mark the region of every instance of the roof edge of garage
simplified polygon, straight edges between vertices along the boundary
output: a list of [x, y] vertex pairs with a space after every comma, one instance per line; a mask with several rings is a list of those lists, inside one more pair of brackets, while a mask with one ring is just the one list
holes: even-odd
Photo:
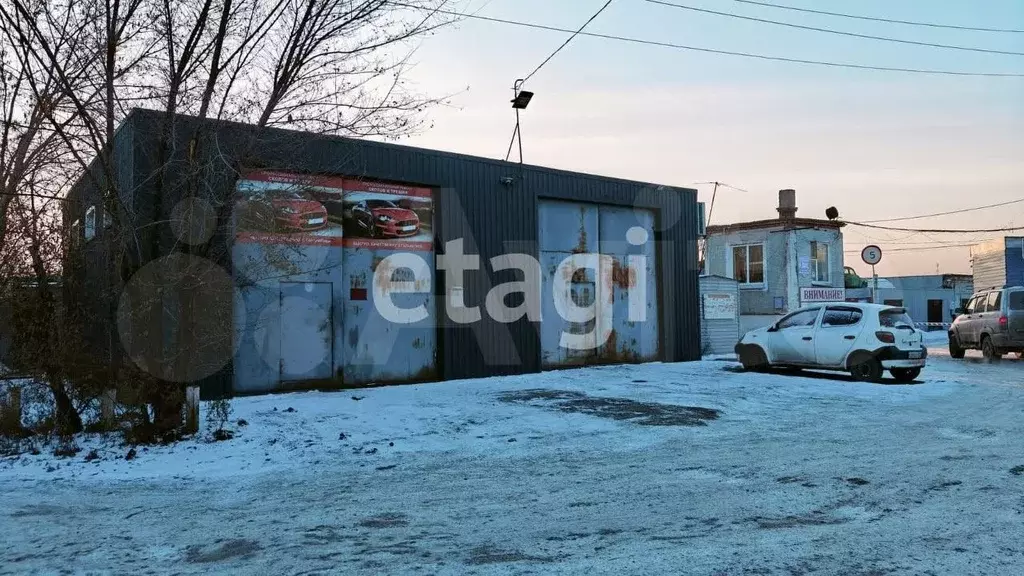
[[[362, 146], [381, 148], [402, 149], [440, 157], [448, 157], [479, 162], [499, 166], [519, 166], [517, 163], [463, 153], [438, 150], [424, 147], [376, 141], [345, 136], [329, 135], [284, 128], [266, 128], [267, 131], [284, 135], [300, 135], [307, 138], [317, 138], [334, 141], [356, 143]], [[696, 195], [698, 191], [694, 188], [656, 183], [611, 176], [555, 168], [531, 164], [523, 164], [524, 168], [534, 171], [577, 178], [597, 179], [631, 185], [664, 189]], [[133, 108], [122, 122], [122, 126], [136, 117], [147, 117], [153, 119], [159, 119], [164, 116], [165, 112], [143, 108]], [[204, 119], [203, 122], [220, 127], [235, 127], [239, 129], [252, 129], [253, 125], [236, 121], [216, 119]], [[176, 114], [177, 117], [199, 122], [197, 117], [184, 114]]]

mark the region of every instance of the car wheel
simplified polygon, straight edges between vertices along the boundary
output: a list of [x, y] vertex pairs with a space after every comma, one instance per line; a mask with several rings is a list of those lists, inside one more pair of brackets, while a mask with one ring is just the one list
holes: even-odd
[[995, 347], [992, 342], [990, 337], [986, 336], [983, 338], [981, 347], [983, 356], [987, 361], [992, 362], [998, 361], [1002, 358], [1002, 354]]
[[965, 350], [960, 343], [958, 336], [951, 334], [949, 336], [949, 352], [951, 357], [955, 359], [961, 359], [965, 357]]
[[877, 382], [881, 380], [883, 375], [884, 370], [881, 362], [872, 356], [866, 355], [862, 355], [857, 357], [851, 362], [850, 369], [852, 375], [857, 381], [872, 382]]
[[742, 350], [739, 359], [745, 371], [762, 371], [768, 368], [768, 364], [766, 356], [762, 349], [756, 346], [751, 346]]
[[893, 377], [897, 382], [904, 383], [909, 383], [916, 379], [921, 374], [921, 368], [894, 368], [889, 371]]

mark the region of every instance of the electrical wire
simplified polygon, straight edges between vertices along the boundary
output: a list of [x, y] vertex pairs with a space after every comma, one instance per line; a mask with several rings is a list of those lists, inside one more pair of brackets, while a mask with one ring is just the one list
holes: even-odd
[[903, 20], [857, 15], [796, 7], [752, 0], [732, 0], [741, 3], [778, 9], [852, 19], [867, 21], [890, 23], [912, 26], [973, 31], [1001, 33], [1024, 33], [1024, 29], [1015, 29], [975, 27]]
[[982, 206], [937, 213], [916, 216], [863, 221], [863, 223], [868, 224], [891, 222], [920, 219], [971, 212], [1010, 205], [1024, 202], [1024, 198]]
[[[655, 46], [674, 49], [771, 61], [839, 68], [932, 75], [971, 77], [1008, 77], [1019, 78], [1024, 77], [1024, 73], [979, 72], [878, 66], [783, 57], [752, 53], [723, 50], [607, 34], [584, 32], [578, 32], [579, 36], [584, 36], [641, 45]], [[548, 31], [567, 33], [577, 33], [573, 30], [528, 22], [441, 10], [438, 13], [464, 18]], [[394, 1], [393, 5], [422, 10], [427, 8]]]
[[881, 41], [954, 50], [1006, 55], [1024, 56], [1024, 52], [1007, 51], [955, 45], [933, 43], [864, 34], [803, 25], [724, 12], [700, 8], [659, 0], [644, 0], [649, 3], [685, 10], [739, 19], [788, 27], [792, 28]]
[[554, 51], [529, 74], [523, 79], [523, 84], [531, 78], [540, 70], [556, 55], [563, 49], [591, 23], [611, 4], [613, 0], [607, 0], [603, 6], [595, 13]]
[[[921, 247], [909, 247], [885, 248], [884, 252], [888, 253], [893, 252], [906, 252], [927, 251], [962, 248], [969, 248], [977, 244], [975, 243], [962, 243], [963, 244]], [[848, 250], [843, 252], [846, 254], [860, 254], [861, 250]]]
[[1024, 230], [1024, 226], [1009, 227], [988, 229], [920, 229], [880, 226], [863, 222], [842, 221], [845, 225], [856, 226], [874, 229], [898, 231], [924, 233], [989, 233], [1010, 232], [1020, 230]]

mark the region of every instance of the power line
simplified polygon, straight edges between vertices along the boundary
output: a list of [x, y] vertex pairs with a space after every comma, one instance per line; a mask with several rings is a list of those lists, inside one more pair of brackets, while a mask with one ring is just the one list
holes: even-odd
[[937, 213], [909, 217], [893, 218], [874, 220], [869, 220], [862, 222], [866, 224], [881, 223], [920, 219], [971, 212], [1010, 205], [1024, 202], [1024, 198], [982, 206]]
[[[1024, 73], [977, 72], [877, 66], [782, 57], [752, 53], [723, 50], [614, 35], [586, 32], [578, 32], [578, 35], [642, 45], [647, 45], [713, 54], [735, 56], [762, 60], [840, 68], [933, 75], [980, 77], [1024, 77]], [[468, 14], [451, 11], [440, 10], [438, 13], [489, 22], [564, 33], [577, 33], [573, 30], [552, 26], [507, 19]], [[426, 9], [423, 7], [395, 2], [394, 5], [415, 9]]]
[[825, 28], [809, 26], [730, 13], [700, 8], [659, 0], [645, 0], [649, 3], [686, 10], [775, 25], [799, 29], [874, 40], [913, 45], [946, 49], [1007, 55], [1024, 56], [1024, 52], [1017, 52], [953, 45], [914, 41], [910, 40], [856, 33]]
[[[964, 243], [961, 244], [937, 246], [917, 247], [885, 248], [884, 252], [906, 252], [927, 251], [962, 248], [968, 248], [975, 245], [974, 243]], [[861, 250], [848, 250], [843, 252], [846, 254], [860, 254]]]
[[752, 0], [732, 0], [741, 3], [762, 6], [777, 9], [816, 14], [859, 20], [899, 24], [913, 26], [960, 30], [1002, 33], [1024, 33], [1023, 29], [1012, 29], [976, 27], [943, 24], [865, 16], [809, 9]]
[[1024, 226], [987, 229], [920, 229], [880, 226], [863, 222], [859, 222], [843, 221], [846, 225], [885, 230], [910, 232], [927, 233], [989, 233], [1008, 232], [1020, 230], [1024, 230]]
[[527, 81], [549, 62], [557, 54], [564, 48], [577, 36], [611, 4], [613, 0], [607, 0], [603, 6], [594, 14], [568, 38], [535, 69], [523, 79], [523, 84]]

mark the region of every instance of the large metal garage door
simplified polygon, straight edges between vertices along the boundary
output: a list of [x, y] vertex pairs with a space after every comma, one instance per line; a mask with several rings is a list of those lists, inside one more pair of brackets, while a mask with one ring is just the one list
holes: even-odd
[[[656, 261], [654, 239], [654, 211], [623, 207], [544, 200], [540, 204], [540, 255], [543, 278], [543, 303], [541, 328], [542, 366], [549, 367], [568, 365], [649, 361], [659, 358], [659, 341]], [[611, 303], [607, 307], [596, 306], [597, 316], [590, 319], [574, 318], [559, 310], [555, 299], [556, 279], [565, 279], [566, 297], [578, 307], [591, 307], [597, 302]], [[568, 267], [567, 260], [583, 254], [591, 254], [595, 265], [573, 271]]]
[[324, 379], [331, 378], [333, 360], [332, 347], [333, 337], [332, 284], [320, 282], [299, 283], [283, 282], [279, 285], [281, 290], [280, 312], [281, 316], [280, 329], [280, 378], [281, 382]]

